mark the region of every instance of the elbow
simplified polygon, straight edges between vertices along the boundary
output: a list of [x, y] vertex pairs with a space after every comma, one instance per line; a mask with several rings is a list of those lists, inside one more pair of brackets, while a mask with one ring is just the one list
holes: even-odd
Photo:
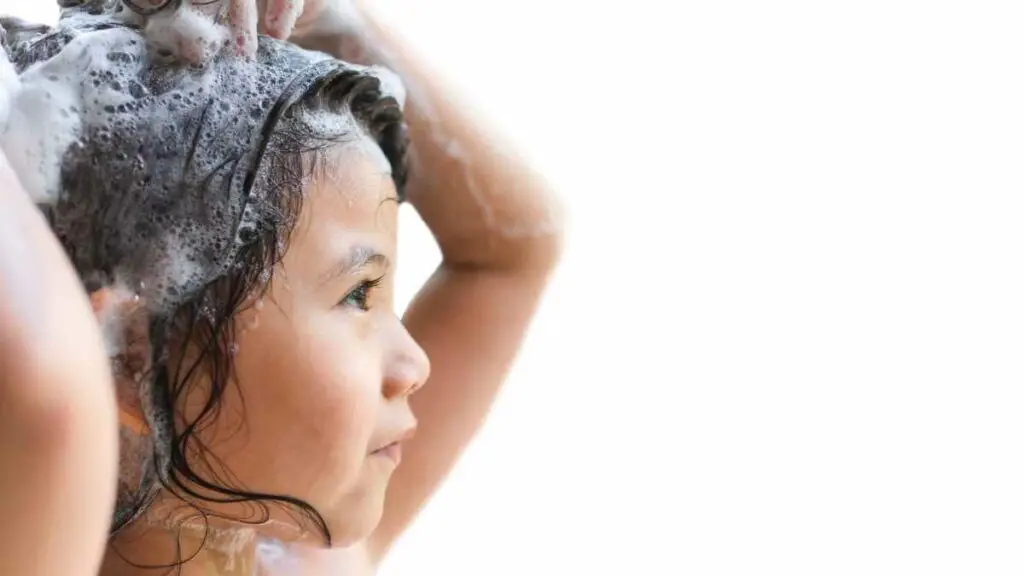
[[556, 227], [552, 227], [539, 237], [521, 247], [520, 259], [524, 267], [538, 272], [549, 273], [554, 271], [561, 262], [565, 251], [566, 234], [564, 222], [560, 222]]
[[558, 196], [552, 192], [540, 195], [545, 200], [535, 206], [536, 216], [523, 219], [519, 225], [505, 231], [504, 263], [506, 268], [516, 272], [530, 272], [546, 275], [554, 271], [562, 261], [566, 249], [567, 233], [567, 212], [564, 204]]
[[567, 229], [567, 212], [564, 204], [549, 186], [531, 186], [508, 191], [503, 197], [515, 199], [489, 205], [486, 215], [451, 214], [420, 210], [439, 244], [445, 265], [452, 269], [464, 271], [483, 271], [546, 276], [560, 264], [566, 247]]
[[566, 249], [567, 229], [567, 212], [564, 204], [556, 194], [548, 192], [545, 207], [545, 216], [537, 220], [536, 233], [527, 239], [519, 248], [519, 258], [526, 267], [541, 272], [548, 273], [554, 271], [562, 261]]

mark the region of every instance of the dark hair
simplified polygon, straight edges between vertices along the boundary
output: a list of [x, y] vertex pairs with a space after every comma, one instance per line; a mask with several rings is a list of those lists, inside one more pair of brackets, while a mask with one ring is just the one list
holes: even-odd
[[[382, 92], [381, 80], [372, 72], [261, 36], [257, 61], [243, 69], [223, 58], [213, 65], [226, 69], [207, 92], [194, 88], [195, 71], [149, 64], [142, 37], [133, 29], [139, 43], [129, 40], [107, 55], [111, 61], [132, 63], [131, 78], [101, 70], [88, 72], [96, 85], [112, 85], [136, 99], [111, 111], [108, 124], [86, 126], [81, 140], [63, 157], [61, 198], [45, 212], [87, 288], [95, 290], [120, 278], [145, 279], [156, 261], [166, 266], [166, 254], [156, 247], [170, 230], [182, 237], [191, 260], [202, 272], [193, 284], [149, 286], [163, 296], [158, 305], [147, 310], [152, 371], [143, 377], [144, 406], [153, 441], [140, 477], [123, 478], [111, 533], [116, 533], [144, 512], [161, 487], [202, 517], [217, 514], [203, 503], [237, 503], [251, 507], [251, 512], [231, 520], [258, 523], [269, 518], [268, 503], [288, 507], [330, 542], [331, 536], [324, 519], [311, 505], [288, 495], [254, 493], [235, 485], [232, 476], [201, 441], [196, 433], [216, 420], [230, 379], [236, 315], [267, 287], [272, 269], [280, 261], [303, 205], [305, 177], [320, 164], [327, 150], [363, 135], [304, 121], [307, 112], [326, 112], [351, 117], [357, 130], [372, 138], [387, 157], [400, 200], [406, 179], [408, 136], [398, 101]], [[19, 71], [57, 55], [74, 38], [85, 33], [126, 26], [101, 17], [93, 22], [48, 30], [11, 19], [0, 20]], [[199, 415], [183, 425], [175, 425], [177, 411], [199, 373], [211, 381]], [[157, 106], [174, 112], [171, 121], [146, 115], [147, 107]], [[200, 351], [186, 365], [185, 346]], [[234, 109], [222, 109], [224, 99], [233, 99]]]

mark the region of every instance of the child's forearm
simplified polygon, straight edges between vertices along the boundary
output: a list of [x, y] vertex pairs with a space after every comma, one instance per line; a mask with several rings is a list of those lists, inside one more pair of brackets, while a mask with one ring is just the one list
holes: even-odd
[[101, 560], [112, 513], [116, 483], [117, 447], [115, 402], [106, 356], [85, 294], [59, 244], [0, 152], [0, 456], [6, 473], [0, 475], [0, 509], [4, 510], [5, 524], [0, 530], [0, 551], [5, 573], [29, 575], [70, 574], [95, 574]]

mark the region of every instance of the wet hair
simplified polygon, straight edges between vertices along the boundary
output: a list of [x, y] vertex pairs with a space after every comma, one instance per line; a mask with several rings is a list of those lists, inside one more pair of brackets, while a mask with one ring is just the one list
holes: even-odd
[[[330, 544], [331, 536], [323, 517], [310, 505], [292, 496], [247, 492], [201, 442], [198, 433], [217, 419], [230, 379], [236, 315], [266, 289], [273, 269], [283, 256], [303, 205], [304, 185], [313, 171], [323, 169], [325, 152], [368, 136], [386, 156], [400, 200], [406, 179], [408, 138], [399, 103], [385, 92], [376, 72], [262, 36], [255, 62], [220, 54], [202, 69], [154, 61], [138, 26], [103, 14], [104, 2], [91, 1], [64, 10], [61, 24], [52, 29], [10, 18], [0, 19], [2, 39], [19, 73], [35, 70], [77, 86], [79, 99], [57, 111], [81, 116], [81, 132], [61, 160], [59, 196], [44, 212], [88, 290], [121, 283], [140, 293], [147, 307], [152, 369], [141, 377], [142, 405], [151, 433], [145, 438], [122, 436], [122, 452], [142, 451], [142, 463], [136, 471], [122, 458], [122, 476], [112, 528], [113, 535], [144, 513], [161, 488], [179, 499], [201, 518], [217, 514], [207, 503], [239, 503], [247, 511], [229, 519], [259, 524], [269, 518], [268, 505], [281, 505]], [[200, 373], [210, 381], [199, 415], [184, 423], [179, 409]], [[324, 112], [344, 122], [309, 121]], [[185, 355], [186, 346], [199, 354]]]

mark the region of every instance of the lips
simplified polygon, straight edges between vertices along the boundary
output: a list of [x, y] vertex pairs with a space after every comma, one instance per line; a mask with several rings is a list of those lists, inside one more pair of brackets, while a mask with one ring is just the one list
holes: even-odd
[[397, 465], [401, 460], [402, 442], [394, 442], [370, 453], [373, 455], [382, 457], [393, 461]]
[[391, 440], [371, 452], [371, 455], [385, 457], [393, 461], [397, 464], [401, 459], [402, 444], [409, 439], [415, 434], [416, 429], [415, 425], [406, 429], [401, 433], [390, 436]]

